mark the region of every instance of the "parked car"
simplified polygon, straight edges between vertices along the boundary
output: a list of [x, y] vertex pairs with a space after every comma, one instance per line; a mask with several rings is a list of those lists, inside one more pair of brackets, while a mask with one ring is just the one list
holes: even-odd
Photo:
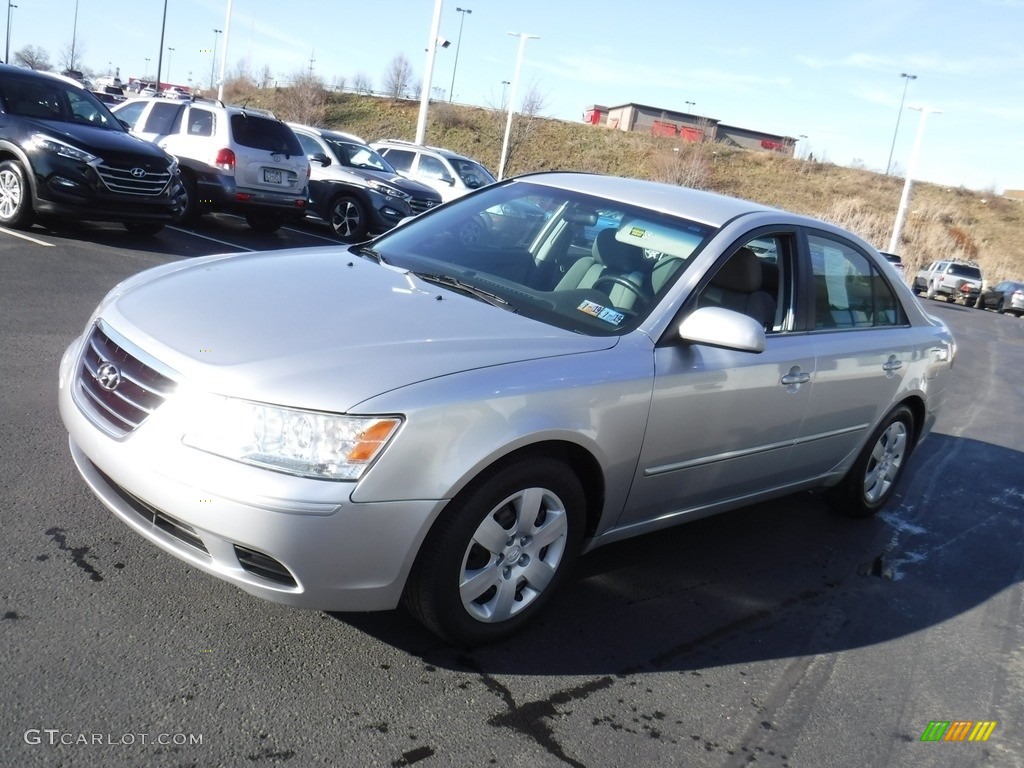
[[358, 242], [366, 239], [367, 235], [387, 231], [404, 219], [430, 209], [442, 202], [440, 194], [427, 186], [403, 177], [382, 157], [358, 137], [343, 133], [289, 122], [310, 163], [310, 210], [321, 219], [328, 222], [337, 236], [345, 242]]
[[439, 192], [445, 202], [461, 196], [473, 190], [495, 182], [495, 178], [483, 165], [476, 161], [448, 150], [394, 139], [387, 139], [370, 144], [402, 175], [425, 184]]
[[[506, 180], [418, 216], [367, 244], [205, 257], [160, 266], [123, 281], [102, 303], [60, 364], [59, 402], [74, 461], [92, 491], [129, 527], [167, 552], [250, 593], [293, 606], [336, 611], [369, 611], [405, 605], [429, 629], [454, 642], [472, 644], [504, 638], [531, 620], [566, 578], [578, 554], [611, 542], [796, 491], [824, 488], [838, 509], [852, 516], [870, 516], [891, 500], [912, 456], [941, 409], [955, 347], [949, 329], [926, 313], [870, 245], [834, 225], [740, 200], [676, 186], [588, 174], [546, 173]], [[464, 221], [505, 207], [548, 212], [518, 219], [533, 227], [532, 237], [461, 244]], [[575, 234], [599, 219], [621, 222], [598, 232], [590, 249], [574, 245]]]
[[202, 99], [134, 98], [114, 107], [113, 113], [128, 124], [134, 134], [158, 145], [178, 159], [188, 200], [184, 216], [186, 223], [194, 222], [205, 212], [227, 212], [243, 215], [250, 227], [261, 232], [274, 232], [286, 223], [301, 219], [306, 213], [310, 168], [304, 153], [292, 130], [269, 112]]
[[0, 225], [27, 229], [38, 215], [84, 220], [119, 222], [133, 232], [150, 235], [180, 216], [186, 202], [176, 160], [161, 149], [132, 137], [96, 97], [73, 79], [0, 64], [0, 106], [4, 112], [0, 124]]
[[972, 262], [964, 262], [945, 260], [933, 262], [918, 272], [914, 280], [913, 287], [914, 293], [925, 293], [930, 300], [940, 296], [949, 302], [960, 300], [967, 306], [973, 306], [980, 292], [983, 280], [980, 268]]
[[905, 268], [900, 256], [890, 253], [882, 251], [879, 251], [880, 255], [893, 266], [901, 280], [905, 280]]
[[1019, 317], [1024, 316], [1024, 283], [1011, 281], [1003, 281], [980, 293], [977, 304], [980, 309], [994, 309], [1000, 313], [1011, 313]]

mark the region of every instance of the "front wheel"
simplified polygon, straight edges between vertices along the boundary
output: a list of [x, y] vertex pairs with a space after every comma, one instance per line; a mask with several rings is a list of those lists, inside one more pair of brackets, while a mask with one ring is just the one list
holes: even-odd
[[0, 163], [0, 225], [14, 228], [25, 229], [31, 226], [33, 218], [33, 212], [31, 202], [31, 191], [27, 182], [24, 171], [19, 163], [13, 160], [7, 160]]
[[830, 501], [837, 511], [851, 517], [867, 517], [873, 515], [889, 501], [905, 468], [914, 446], [914, 415], [906, 405], [900, 405], [888, 415], [874, 432], [855, 462], [839, 485], [830, 491]]
[[510, 463], [474, 481], [450, 502], [425, 539], [405, 590], [404, 604], [432, 632], [450, 641], [470, 646], [500, 640], [519, 630], [536, 615], [572, 567], [582, 539], [586, 500], [579, 479], [567, 465], [556, 459], [536, 457]]
[[369, 225], [368, 215], [365, 206], [358, 198], [348, 195], [340, 195], [330, 203], [328, 220], [336, 236], [344, 242], [358, 242], [366, 238]]

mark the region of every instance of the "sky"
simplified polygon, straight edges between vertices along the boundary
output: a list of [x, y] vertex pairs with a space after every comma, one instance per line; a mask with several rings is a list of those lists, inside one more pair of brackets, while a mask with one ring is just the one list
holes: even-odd
[[[514, 77], [520, 41], [508, 32], [538, 35], [526, 43], [516, 99], [532, 90], [542, 101], [541, 115], [578, 122], [589, 105], [613, 106], [633, 102], [706, 116], [733, 125], [798, 138], [797, 154], [884, 172], [890, 161], [901, 175], [911, 166], [922, 113], [910, 107], [929, 109], [913, 170], [914, 179], [984, 191], [1024, 189], [1024, 0], [734, 0], [728, 3], [683, 0], [443, 0], [440, 33], [451, 45], [435, 48], [433, 94], [462, 103], [497, 108]], [[425, 74], [435, 0], [389, 0], [385, 4], [341, 0], [309, 0], [301, 5], [282, 0], [233, 0], [230, 28], [226, 27], [227, 0], [166, 0], [163, 81], [209, 86], [215, 41], [218, 70], [226, 37], [213, 31], [229, 29], [227, 60], [229, 72], [244, 63], [256, 74], [268, 69], [281, 82], [310, 69], [329, 84], [363, 77], [382, 91], [386, 72], [396, 56], [406, 56], [419, 83]], [[164, 0], [20, 0], [11, 8], [10, 55], [27, 45], [43, 47], [56, 65], [74, 37], [84, 65], [99, 75], [118, 68], [122, 78], [156, 73]]]

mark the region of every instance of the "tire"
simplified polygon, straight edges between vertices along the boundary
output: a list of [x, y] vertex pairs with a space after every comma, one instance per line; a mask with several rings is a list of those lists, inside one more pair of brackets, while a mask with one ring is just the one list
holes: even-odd
[[162, 223], [144, 222], [125, 222], [124, 226], [127, 231], [132, 234], [146, 236], [153, 236], [160, 232], [166, 226]]
[[0, 225], [20, 229], [26, 229], [30, 227], [34, 218], [32, 206], [32, 194], [24, 172], [19, 162], [12, 160], [0, 161]]
[[202, 209], [200, 205], [196, 180], [191, 173], [183, 171], [181, 179], [183, 187], [185, 191], [185, 206], [178, 220], [178, 222], [186, 226], [193, 226], [199, 223], [202, 213]]
[[448, 504], [424, 541], [403, 595], [404, 606], [427, 628], [449, 642], [470, 646], [502, 640], [518, 631], [540, 611], [573, 566], [581, 544], [585, 511], [585, 496], [578, 477], [566, 464], [554, 458], [534, 457], [507, 463], [471, 483]]
[[1004, 299], [1001, 297], [996, 307], [997, 313], [1001, 314], [1005, 314], [1005, 308]]
[[284, 219], [280, 214], [268, 213], [250, 213], [245, 216], [246, 221], [250, 228], [257, 232], [269, 234], [277, 231], [284, 225]]
[[870, 437], [861, 453], [840, 484], [829, 492], [829, 501], [837, 511], [847, 516], [857, 518], [869, 517], [886, 505], [895, 490], [914, 448], [914, 415], [906, 405], [900, 405], [890, 412]]
[[341, 241], [352, 243], [361, 241], [366, 239], [369, 226], [369, 219], [366, 207], [357, 197], [343, 194], [333, 199], [328, 207], [328, 213], [327, 220], [335, 234]]
[[929, 283], [926, 290], [926, 298], [933, 300], [936, 298], [936, 288], [934, 283]]

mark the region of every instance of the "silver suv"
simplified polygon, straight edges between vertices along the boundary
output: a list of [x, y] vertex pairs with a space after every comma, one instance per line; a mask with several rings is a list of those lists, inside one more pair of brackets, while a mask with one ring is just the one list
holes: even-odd
[[495, 182], [494, 176], [479, 162], [445, 149], [393, 139], [387, 139], [370, 144], [402, 175], [431, 187], [440, 194], [444, 202], [457, 198], [473, 190]]
[[267, 111], [229, 105], [213, 100], [172, 100], [161, 98], [138, 98], [125, 101], [112, 109], [113, 113], [127, 124], [134, 134], [156, 144], [178, 159], [189, 200], [182, 220], [192, 224], [205, 212], [229, 212], [243, 215], [251, 228], [263, 232], [274, 232], [286, 222], [304, 217], [308, 200], [309, 163], [292, 130]]

